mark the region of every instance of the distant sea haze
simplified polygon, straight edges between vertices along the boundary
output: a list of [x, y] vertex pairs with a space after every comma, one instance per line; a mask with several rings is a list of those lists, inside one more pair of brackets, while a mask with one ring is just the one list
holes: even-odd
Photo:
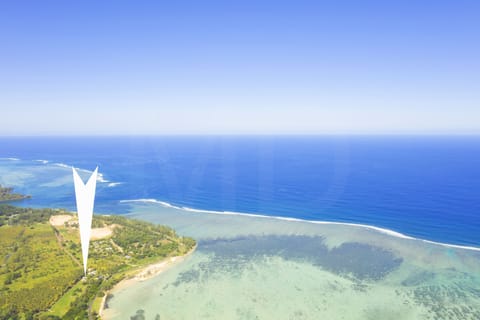
[[122, 214], [129, 210], [125, 200], [149, 199], [178, 207], [223, 212], [237, 212], [308, 220], [342, 222], [368, 225], [388, 229], [409, 236], [444, 243], [480, 247], [480, 136], [303, 136], [253, 137], [186, 136], [182, 137], [46, 137], [0, 138], [0, 183], [16, 186], [17, 190], [31, 194], [33, 198], [22, 205], [63, 207], [73, 209], [74, 204], [71, 177], [71, 166], [85, 170], [86, 174], [98, 165], [101, 173], [98, 186], [96, 205], [97, 212]]

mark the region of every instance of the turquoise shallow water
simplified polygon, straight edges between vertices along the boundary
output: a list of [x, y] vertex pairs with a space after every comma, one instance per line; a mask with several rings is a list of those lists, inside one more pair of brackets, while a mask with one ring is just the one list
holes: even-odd
[[179, 233], [195, 237], [200, 242], [197, 251], [180, 264], [153, 278], [113, 292], [113, 296], [104, 315], [105, 319], [127, 319], [139, 312], [147, 319], [154, 319], [158, 315], [163, 319], [457, 319], [480, 319], [480, 252], [443, 246], [412, 239], [405, 239], [362, 227], [313, 223], [236, 215], [226, 215], [187, 211], [150, 203], [133, 203], [131, 217], [167, 224], [177, 229]]
[[[153, 319], [198, 319], [463, 319], [480, 319], [480, 252], [406, 238], [388, 231], [350, 225], [283, 220], [270, 217], [261, 217], [232, 214], [222, 214], [169, 207], [154, 201], [119, 202], [123, 199], [133, 199], [124, 191], [118, 191], [118, 182], [107, 174], [98, 181], [97, 207], [101, 213], [121, 213], [136, 218], [172, 226], [181, 234], [195, 237], [199, 243], [198, 250], [184, 261], [158, 276], [115, 292], [104, 315], [106, 319], [128, 319], [132, 317]], [[2, 159], [0, 167], [0, 183], [15, 187], [20, 191], [32, 194], [34, 198], [19, 204], [28, 205], [72, 208], [74, 201], [70, 168], [60, 163], [54, 164], [32, 161]], [[83, 170], [82, 175], [88, 176], [89, 172]]]

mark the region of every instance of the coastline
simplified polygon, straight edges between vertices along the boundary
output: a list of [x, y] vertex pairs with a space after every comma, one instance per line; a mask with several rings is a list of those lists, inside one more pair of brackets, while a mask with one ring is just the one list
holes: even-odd
[[150, 199], [128, 199], [118, 201], [121, 203], [135, 203], [156, 204], [168, 208], [187, 211], [193, 213], [202, 213], [219, 215], [242, 216], [267, 219], [273, 219], [285, 221], [317, 224], [326, 225], [338, 225], [349, 226], [359, 228], [363, 228], [375, 231], [392, 237], [423, 242], [444, 247], [458, 249], [480, 252], [480, 247], [452, 244], [440, 242], [409, 236], [393, 230], [376, 226], [359, 223], [315, 220], [311, 220], [289, 217], [239, 212], [206, 210], [202, 209], [195, 209], [187, 207], [173, 205], [167, 202], [154, 199]]
[[27, 196], [24, 196], [12, 199], [0, 200], [0, 204], [7, 204], [11, 203], [28, 199], [31, 199], [31, 196], [29, 195], [25, 195]]
[[[480, 245], [474, 244], [464, 244], [445, 242], [407, 234], [380, 226], [361, 223], [322, 220], [312, 220], [299, 218], [279, 216], [257, 213], [238, 212], [228, 211], [219, 211], [204, 209], [197, 209], [184, 206], [175, 205], [170, 203], [152, 198], [140, 198], [138, 199], [129, 199], [117, 200], [121, 203], [146, 203], [157, 204], [167, 208], [182, 210], [194, 213], [202, 213], [222, 215], [237, 215], [251, 217], [282, 220], [285, 221], [300, 222], [316, 224], [325, 224], [350, 226], [360, 228], [364, 228], [376, 231], [393, 237], [422, 242], [449, 248], [457, 249], [480, 252]], [[8, 161], [13, 162], [24, 161], [37, 163], [40, 165], [53, 166], [66, 169], [71, 170], [72, 166], [64, 163], [40, 159], [22, 159], [14, 157], [2, 157], [0, 161]], [[124, 184], [126, 182], [113, 182], [106, 179], [99, 172], [98, 182], [106, 183], [108, 187], [113, 187]], [[92, 171], [81, 168], [75, 168], [86, 173], [91, 173]]]
[[145, 281], [159, 275], [170, 268], [184, 261], [188, 257], [195, 252], [198, 245], [197, 243], [192, 249], [185, 254], [180, 256], [175, 256], [166, 258], [162, 260], [152, 263], [131, 271], [127, 273], [123, 279], [113, 286], [110, 290], [106, 291], [102, 299], [99, 310], [98, 309], [98, 314], [101, 319], [107, 319], [104, 316], [104, 312], [107, 308], [105, 306], [107, 302], [107, 298], [109, 294], [113, 294], [117, 291], [127, 288], [137, 283]]
[[31, 195], [20, 194], [18, 193], [13, 193], [14, 188], [10, 187], [5, 187], [0, 184], [0, 204], [4, 204], [5, 203], [7, 204], [27, 199], [31, 199]]

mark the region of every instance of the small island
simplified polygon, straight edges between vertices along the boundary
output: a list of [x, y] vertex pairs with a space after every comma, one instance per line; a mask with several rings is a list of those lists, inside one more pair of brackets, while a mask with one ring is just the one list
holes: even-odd
[[13, 188], [3, 187], [0, 184], [0, 202], [6, 202], [22, 200], [31, 198], [31, 196], [27, 195], [20, 194], [16, 193], [13, 193]]
[[94, 215], [88, 265], [88, 274], [84, 277], [83, 270], [77, 216], [62, 209], [40, 209], [22, 208], [4, 204], [0, 204], [0, 253], [3, 259], [0, 269], [0, 319], [99, 319], [102, 308], [108, 308], [109, 291], [122, 280], [129, 279], [142, 280], [158, 273], [166, 267], [194, 250], [196, 244], [193, 239], [179, 236], [171, 228], [113, 215]]

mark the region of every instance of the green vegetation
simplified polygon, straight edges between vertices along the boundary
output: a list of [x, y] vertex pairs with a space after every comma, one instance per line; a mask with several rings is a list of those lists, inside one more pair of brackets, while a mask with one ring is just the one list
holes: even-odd
[[13, 192], [13, 188], [9, 188], [3, 187], [0, 184], [0, 202], [4, 202], [11, 201], [21, 200], [29, 198], [31, 196], [14, 193]]
[[[184, 255], [195, 247], [194, 239], [180, 237], [170, 228], [140, 221], [127, 219], [120, 216], [94, 216], [93, 227], [100, 228], [105, 233], [97, 240], [92, 240], [90, 246], [88, 275], [84, 278], [82, 269], [78, 225], [74, 216], [64, 210], [54, 209], [37, 209], [21, 208], [3, 204], [0, 209], [0, 319], [96, 319], [101, 299], [109, 289], [132, 272], [150, 263], [155, 262], [167, 257]], [[66, 221], [60, 224], [52, 222], [59, 217]]]

